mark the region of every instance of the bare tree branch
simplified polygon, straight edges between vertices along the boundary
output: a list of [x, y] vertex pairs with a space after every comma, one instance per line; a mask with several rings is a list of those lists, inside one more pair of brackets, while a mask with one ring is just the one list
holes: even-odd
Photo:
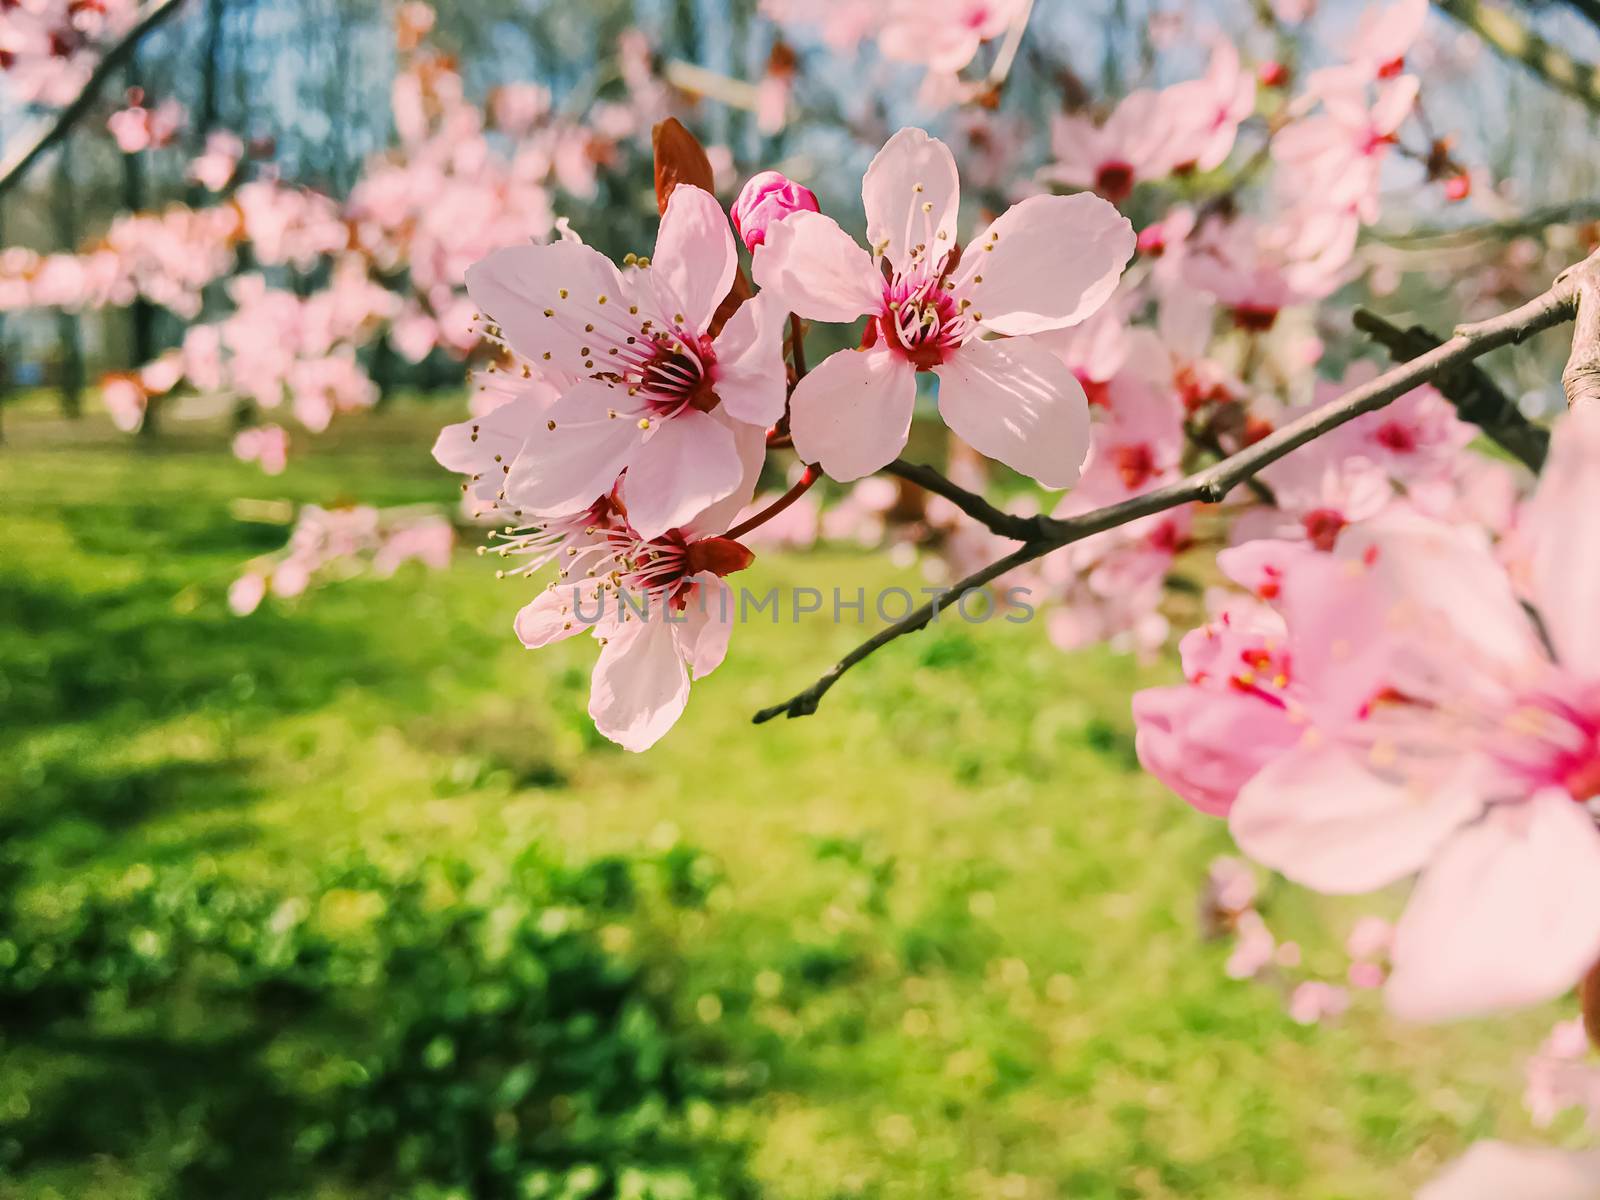
[[[1238, 485], [1301, 446], [1363, 414], [1377, 410], [1413, 388], [1472, 361], [1498, 347], [1518, 343], [1540, 331], [1575, 318], [1581, 294], [1600, 293], [1600, 251], [1562, 274], [1546, 292], [1517, 308], [1488, 320], [1458, 327], [1451, 339], [1284, 426], [1251, 446], [1187, 478], [1118, 503], [1070, 518], [1016, 517], [1012, 528], [1031, 535], [1017, 550], [973, 574], [858, 646], [810, 686], [783, 702], [759, 711], [753, 719], [758, 725], [779, 716], [802, 717], [815, 712], [822, 698], [845, 672], [897, 638], [921, 630], [966, 593], [1065, 546], [1138, 519], [1193, 502], [1219, 503]], [[1600, 327], [1600, 303], [1590, 303], [1596, 325]]]
[[0, 163], [0, 197], [19, 184], [37, 161], [70, 132], [73, 126], [89, 111], [105, 83], [135, 51], [142, 39], [178, 10], [184, 0], [149, 0], [128, 32], [104, 53], [81, 90], [66, 106], [61, 109], [37, 135]]
[[1580, 201], [1541, 207], [1511, 218], [1486, 221], [1450, 228], [1430, 228], [1401, 233], [1386, 234], [1380, 231], [1371, 235], [1372, 239], [1394, 247], [1410, 250], [1434, 249], [1445, 246], [1462, 245], [1485, 240], [1504, 240], [1540, 234], [1551, 226], [1581, 223], [1600, 220], [1600, 201]]
[[[1433, 384], [1455, 407], [1462, 419], [1479, 427], [1485, 435], [1535, 473], [1541, 471], [1548, 449], [1549, 431], [1531, 422], [1480, 367], [1469, 364], [1439, 374]], [[1442, 341], [1422, 326], [1414, 325], [1405, 330], [1372, 311], [1359, 307], [1352, 318], [1355, 327], [1385, 347], [1397, 362], [1408, 361], [1440, 345]]]
[[1600, 400], [1600, 273], [1590, 269], [1588, 261], [1566, 271], [1558, 282], [1565, 281], [1576, 290], [1575, 325], [1570, 355], [1562, 374], [1563, 387], [1570, 409], [1582, 404], [1593, 404]]
[[1433, 0], [1438, 8], [1472, 31], [1503, 56], [1518, 62], [1553, 88], [1577, 99], [1594, 111], [1600, 112], [1600, 74], [1594, 65], [1582, 62], [1533, 32], [1504, 8], [1474, 0]]
[[983, 497], [960, 486], [930, 466], [909, 463], [903, 459], [897, 459], [885, 468], [885, 472], [915, 484], [953, 503], [964, 513], [999, 535], [1022, 542], [1038, 535], [1034, 519], [1006, 512], [993, 505]]

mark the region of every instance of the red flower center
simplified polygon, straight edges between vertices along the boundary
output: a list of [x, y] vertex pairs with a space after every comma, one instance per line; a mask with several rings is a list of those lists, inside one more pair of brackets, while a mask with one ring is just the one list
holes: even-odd
[[1338, 536], [1347, 523], [1342, 514], [1332, 509], [1317, 509], [1306, 514], [1302, 522], [1308, 539], [1314, 548], [1323, 552], [1331, 552], [1334, 548]]
[[670, 416], [689, 408], [708, 413], [721, 402], [714, 389], [714, 360], [708, 339], [702, 338], [695, 348], [669, 339], [658, 340], [652, 353], [638, 370], [638, 386], [649, 407], [659, 415]]
[[1095, 190], [1112, 203], [1119, 203], [1127, 198], [1132, 192], [1135, 181], [1135, 170], [1131, 163], [1119, 160], [1113, 160], [1101, 164], [1098, 169], [1095, 182]]

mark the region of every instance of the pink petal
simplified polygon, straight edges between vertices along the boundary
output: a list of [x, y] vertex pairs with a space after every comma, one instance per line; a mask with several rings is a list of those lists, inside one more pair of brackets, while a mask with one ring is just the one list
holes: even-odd
[[768, 428], [782, 418], [787, 394], [787, 374], [783, 351], [785, 311], [773, 297], [764, 293], [744, 303], [725, 326], [714, 345], [716, 357], [716, 390], [722, 409], [735, 419]]
[[755, 252], [752, 269], [753, 278], [762, 291], [776, 296], [782, 307], [812, 321], [848, 322], [882, 307], [884, 282], [870, 256], [831, 219], [817, 213], [797, 212], [769, 228], [765, 242]]
[[760, 426], [720, 418], [714, 410], [712, 419], [722, 419], [733, 435], [742, 469], [741, 481], [737, 487], [725, 497], [715, 502], [679, 526], [685, 533], [695, 537], [715, 536], [725, 532], [752, 500], [767, 456], [766, 430]]
[[532, 513], [552, 515], [579, 511], [610, 492], [619, 474], [639, 448], [643, 435], [634, 417], [626, 414], [611, 418], [611, 407], [627, 403], [625, 391], [596, 380], [585, 380], [575, 385], [546, 412], [547, 424], [536, 425], [504, 481], [504, 494], [512, 505]]
[[730, 290], [737, 265], [737, 255], [732, 233], [722, 208], [708, 192], [691, 185], [681, 185], [673, 189], [660, 225], [650, 268], [651, 276], [678, 307], [673, 315], [682, 314], [684, 327], [697, 332], [706, 330], [713, 314]]
[[1595, 619], [1600, 605], [1600, 538], [1595, 538], [1591, 522], [1600, 510], [1600, 407], [1586, 405], [1570, 412], [1557, 423], [1548, 459], [1529, 510], [1527, 535], [1531, 546], [1534, 601], [1565, 666], [1589, 676], [1600, 675], [1600, 620]]
[[1444, 787], [1424, 796], [1374, 775], [1348, 751], [1326, 743], [1301, 748], [1273, 761], [1242, 788], [1230, 814], [1230, 829], [1239, 847], [1250, 857], [1315, 891], [1356, 894], [1382, 887], [1420, 869], [1448, 837], [1477, 811], [1480, 803], [1467, 787]]
[[1435, 641], [1446, 633], [1508, 672], [1520, 672], [1530, 662], [1544, 657], [1537, 635], [1482, 530], [1473, 527], [1445, 524], [1398, 507], [1346, 531], [1339, 542], [1339, 556], [1353, 560], [1371, 560], [1377, 577], [1405, 607], [1388, 622], [1395, 629], [1402, 618], [1411, 630], [1428, 630]]
[[576, 581], [558, 580], [520, 610], [514, 620], [514, 631], [525, 648], [535, 649], [593, 629], [603, 609], [603, 601], [591, 582], [588, 586]]
[[442, 428], [433, 447], [433, 458], [448, 470], [473, 477], [472, 493], [480, 498], [492, 501], [501, 489], [506, 474], [499, 467], [513, 464], [536, 423], [546, 418], [545, 404], [538, 400], [517, 398], [481, 416]]
[[1395, 595], [1360, 556], [1346, 557], [1310, 550], [1284, 561], [1288, 567], [1279, 580], [1278, 606], [1290, 632], [1292, 675], [1313, 723], [1325, 731], [1337, 731], [1350, 722], [1362, 720], [1374, 697], [1397, 683], [1395, 676], [1401, 665], [1402, 639], [1388, 626], [1397, 601]]
[[1049, 351], [1027, 340], [987, 341], [975, 339], [964, 344], [949, 361], [935, 369], [940, 381], [938, 397], [939, 411], [947, 425], [977, 450], [1053, 489], [1076, 483], [1090, 444], [1090, 419], [1084, 390], [1072, 372]]
[[1438, 1021], [1535, 1004], [1566, 993], [1600, 957], [1600, 836], [1588, 811], [1561, 791], [1549, 790], [1524, 803], [1492, 808], [1483, 820], [1462, 830], [1443, 847], [1416, 887], [1395, 932], [1392, 974], [1385, 993], [1391, 1013], [1408, 1020]]
[[631, 751], [643, 751], [655, 743], [675, 724], [687, 702], [690, 686], [672, 626], [655, 607], [647, 621], [634, 617], [621, 623], [603, 646], [593, 674], [588, 712], [602, 734]]
[[1109, 298], [1134, 251], [1136, 238], [1130, 222], [1110, 203], [1094, 194], [1082, 193], [1070, 196], [1033, 196], [1011, 207], [968, 245], [955, 281], [986, 329], [1005, 335], [1038, 333], [1075, 324], [1092, 314]]
[[1562, 1150], [1550, 1147], [1521, 1147], [1495, 1141], [1478, 1142], [1440, 1175], [1417, 1191], [1415, 1200], [1600, 1200], [1600, 1153]]
[[691, 410], [659, 422], [631, 460], [622, 487], [629, 523], [642, 538], [651, 539], [683, 524], [739, 487], [745, 472], [733, 434], [724, 424], [707, 414]]
[[901, 453], [907, 440], [916, 397], [915, 371], [905, 360], [882, 349], [838, 351], [824, 360], [799, 383], [791, 399], [791, 431], [796, 452], [806, 463], [819, 463], [829, 476], [844, 483], [879, 471]]
[[[626, 294], [623, 279], [609, 259], [593, 249], [578, 242], [562, 241], [544, 245], [515, 246], [497, 251], [465, 271], [470, 299], [501, 329], [505, 342], [530, 361], [578, 376], [590, 375], [583, 348], [593, 346], [596, 335], [585, 326], [607, 327], [616, 324], [608, 315]], [[599, 304], [600, 295], [608, 297], [605, 305]]]
[[676, 629], [680, 652], [695, 680], [701, 679], [716, 669], [725, 658], [732, 632], [736, 600], [728, 584], [711, 572], [702, 572], [694, 577], [696, 587]]
[[1275, 758], [1287, 752], [1300, 738], [1304, 729], [1292, 722], [1285, 711], [1251, 695], [1178, 686], [1147, 689], [1134, 694], [1132, 707], [1136, 728], [1136, 749], [1141, 764], [1188, 803], [1205, 814], [1226, 817], [1242, 787]]
[[930, 258], [936, 259], [955, 244], [959, 199], [959, 180], [955, 161], [947, 146], [918, 128], [907, 127], [894, 134], [871, 161], [863, 179], [862, 192], [866, 215], [868, 242], [875, 255], [885, 258], [899, 270], [908, 265], [912, 248], [921, 244]]

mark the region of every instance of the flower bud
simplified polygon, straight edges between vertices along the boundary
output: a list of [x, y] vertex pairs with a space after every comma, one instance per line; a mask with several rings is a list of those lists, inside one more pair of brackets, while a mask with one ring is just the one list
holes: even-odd
[[813, 192], [775, 171], [765, 171], [754, 176], [745, 184], [731, 209], [732, 220], [746, 246], [752, 251], [764, 242], [766, 232], [771, 225], [798, 211], [819, 212], [819, 205]]

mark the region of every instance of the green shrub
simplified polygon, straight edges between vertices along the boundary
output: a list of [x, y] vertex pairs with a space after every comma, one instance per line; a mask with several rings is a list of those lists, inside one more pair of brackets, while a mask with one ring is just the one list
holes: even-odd
[[[751, 1195], [742, 1146], [727, 1128], [725, 1072], [714, 1044], [680, 1025], [666, 956], [648, 952], [650, 906], [703, 901], [695, 881], [715, 878], [702, 858], [680, 848], [649, 863], [609, 857], [574, 867], [531, 849], [504, 881], [486, 881], [460, 863], [431, 861], [400, 875], [361, 860], [328, 872], [302, 895], [283, 895], [233, 881], [204, 866], [135, 870], [112, 887], [28, 891], [11, 878], [0, 913], [0, 1008], [13, 1042], [58, 1037], [65, 1028], [90, 1049], [136, 1028], [146, 1044], [196, 1062], [221, 1037], [251, 1048], [248, 1063], [221, 1058], [220, 1078], [195, 1081], [202, 1111], [243, 1118], [248, 1108], [223, 1102], [231, 1090], [263, 1089], [276, 1099], [271, 1130], [239, 1139], [237, 1121], [201, 1120], [170, 1167], [185, 1195], [257, 1172], [261, 1155], [276, 1156], [277, 1188], [336, 1176], [371, 1194], [417, 1198], [694, 1200]], [[0, 1114], [0, 1167], [60, 1154], [47, 1103], [16, 1120]], [[73, 1137], [98, 1155], [130, 1144], [128, 1128], [76, 1129]], [[175, 1094], [176, 1119], [191, 1119]]]

